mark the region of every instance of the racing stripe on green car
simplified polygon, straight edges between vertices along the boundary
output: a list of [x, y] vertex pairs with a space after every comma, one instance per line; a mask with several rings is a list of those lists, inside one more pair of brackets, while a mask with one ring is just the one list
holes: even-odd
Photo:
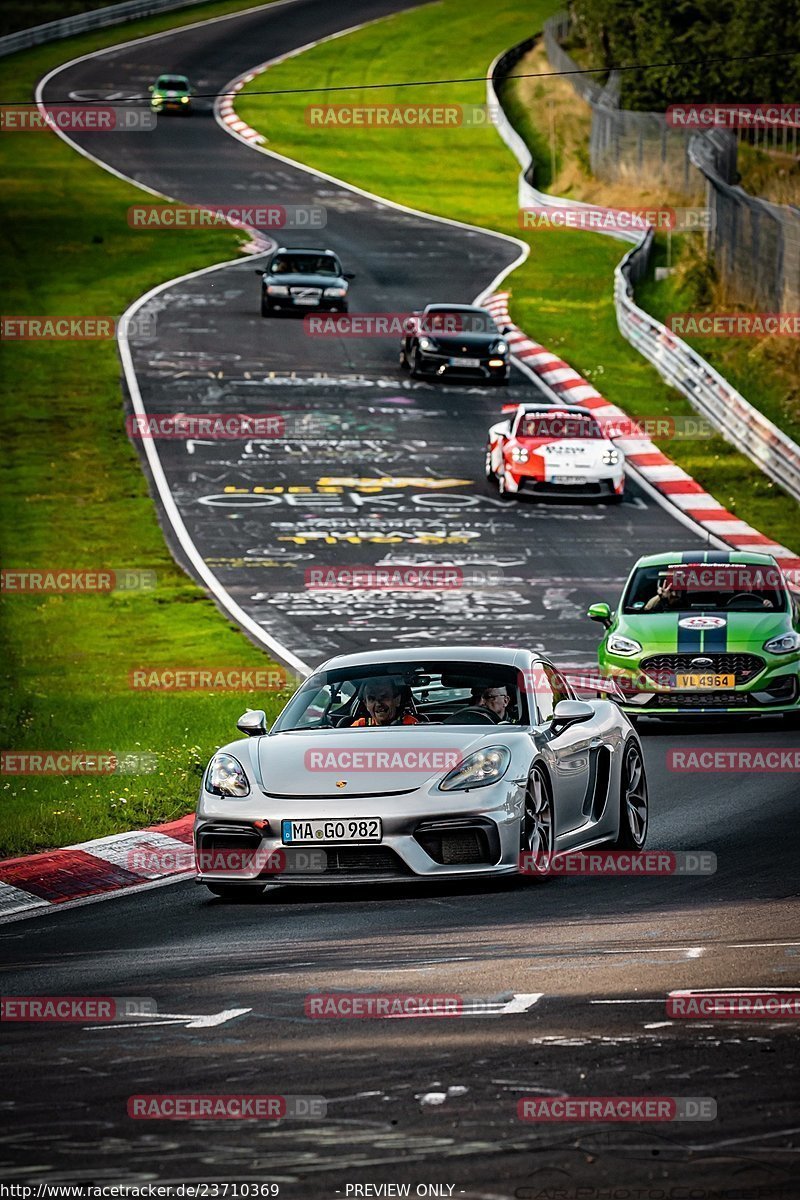
[[680, 624], [684, 618], [698, 614], [687, 611], [678, 614], [676, 623], [677, 653], [700, 653], [702, 646], [702, 630], [687, 628]]
[[722, 652], [727, 650], [728, 642], [728, 622], [726, 618], [724, 625], [720, 627], [703, 631], [703, 650], [707, 652]]

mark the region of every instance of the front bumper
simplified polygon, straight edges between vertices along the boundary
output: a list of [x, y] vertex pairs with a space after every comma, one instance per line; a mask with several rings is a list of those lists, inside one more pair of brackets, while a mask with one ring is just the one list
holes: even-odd
[[[439, 812], [432, 812], [427, 792], [387, 797], [353, 797], [344, 813], [339, 796], [338, 812], [320, 800], [281, 799], [264, 796], [235, 803], [236, 813], [226, 814], [235, 804], [202, 794], [194, 831], [198, 883], [257, 884], [273, 883], [302, 885], [392, 883], [518, 874], [520, 827], [524, 809], [524, 783], [502, 781], [485, 789], [474, 789], [469, 798], [439, 798]], [[317, 816], [327, 819], [355, 819], [381, 816], [383, 837], [380, 843], [321, 843], [284, 847], [280, 835], [281, 821], [308, 819]], [[265, 829], [256, 828], [254, 820], [269, 821]]]
[[479, 366], [464, 366], [459, 363], [458, 357], [439, 353], [419, 351], [419, 368], [421, 374], [442, 378], [449, 377], [480, 378], [490, 380], [508, 380], [509, 364], [507, 356], [502, 362], [490, 366], [490, 359], [499, 359], [503, 356], [466, 356], [479, 359]]
[[712, 716], [720, 714], [746, 716], [800, 712], [800, 671], [797, 664], [784, 664], [772, 667], [766, 666], [755, 678], [733, 688], [704, 691], [679, 689], [649, 679], [641, 668], [627, 660], [610, 656], [600, 661], [600, 669], [604, 677], [611, 679], [624, 698], [619, 706], [627, 715], [678, 716]]

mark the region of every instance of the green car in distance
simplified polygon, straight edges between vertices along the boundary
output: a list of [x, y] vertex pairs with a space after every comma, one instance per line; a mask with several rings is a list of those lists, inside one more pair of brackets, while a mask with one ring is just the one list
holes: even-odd
[[698, 550], [661, 553], [639, 558], [626, 582], [616, 613], [605, 603], [591, 604], [587, 615], [607, 629], [597, 651], [601, 676], [614, 681], [622, 709], [630, 717], [649, 715], [657, 717], [730, 714], [744, 716], [782, 713], [794, 725], [800, 714], [800, 603], [790, 591], [777, 561], [770, 554]]
[[151, 94], [151, 109], [156, 112], [176, 111], [188, 116], [191, 111], [191, 98], [194, 94], [194, 90], [186, 76], [181, 75], [163, 74], [158, 77], [155, 84], [150, 86], [149, 90]]

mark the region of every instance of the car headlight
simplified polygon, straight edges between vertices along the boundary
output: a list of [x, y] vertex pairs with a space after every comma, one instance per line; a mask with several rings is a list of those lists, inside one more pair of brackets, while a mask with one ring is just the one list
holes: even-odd
[[527, 448], [520, 446], [514, 446], [511, 450], [511, 458], [516, 463], [526, 463], [530, 457]]
[[188, 96], [184, 96], [182, 97], [181, 98], [181, 103], [185, 104], [189, 102], [189, 98]]
[[329, 297], [344, 297], [347, 293], [347, 288], [340, 286], [334, 286], [324, 288], [324, 296]]
[[205, 790], [211, 794], [227, 797], [244, 797], [249, 794], [250, 789], [246, 774], [240, 762], [229, 754], [222, 752], [216, 754], [211, 760], [207, 769], [205, 781]]
[[435, 348], [432, 340], [427, 337], [422, 336], [419, 340], [419, 348], [423, 350], [431, 350]]
[[284, 285], [267, 284], [267, 290], [268, 294], [286, 296], [288, 296], [289, 292], [288, 286]]
[[774, 654], [783, 654], [790, 653], [800, 650], [800, 634], [796, 632], [790, 632], [773, 638], [764, 643], [763, 649]]
[[604, 450], [602, 456], [602, 463], [605, 465], [616, 465], [619, 461], [620, 456], [618, 451], [614, 448], [609, 448]]
[[500, 746], [492, 746], [472, 753], [445, 777], [439, 785], [440, 790], [450, 791], [455, 790], [463, 790], [490, 785], [499, 780], [507, 771], [511, 761], [511, 754], [507, 748]]
[[642, 645], [637, 641], [618, 634], [612, 634], [607, 641], [607, 649], [612, 653], [623, 656], [633, 656], [642, 651]]
[[496, 342], [492, 347], [490, 353], [497, 354], [506, 354], [508, 350], [508, 346], [506, 342], [501, 339]]

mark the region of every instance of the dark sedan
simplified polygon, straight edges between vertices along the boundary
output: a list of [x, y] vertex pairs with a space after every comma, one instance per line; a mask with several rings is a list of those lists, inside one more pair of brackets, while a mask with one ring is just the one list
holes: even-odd
[[511, 330], [498, 328], [491, 314], [481, 307], [464, 305], [430, 304], [423, 311], [412, 314], [407, 323], [400, 354], [401, 365], [410, 370], [412, 376], [421, 378], [464, 377], [478, 377], [500, 384], [508, 382], [509, 366], [509, 345], [504, 335]]
[[265, 317], [285, 311], [303, 312], [316, 311], [348, 312], [349, 282], [355, 275], [344, 271], [338, 257], [328, 249], [278, 247], [264, 267], [255, 272], [261, 276], [261, 316]]

